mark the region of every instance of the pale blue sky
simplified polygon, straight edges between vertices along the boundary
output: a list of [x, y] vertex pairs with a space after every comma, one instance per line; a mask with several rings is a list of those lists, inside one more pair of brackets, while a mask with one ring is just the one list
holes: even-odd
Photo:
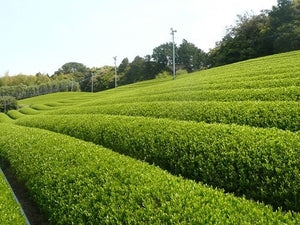
[[76, 0], [0, 0], [0, 77], [8, 71], [11, 76], [19, 73], [32, 74], [39, 72], [52, 74], [65, 63], [74, 61], [82, 63], [89, 67], [100, 67], [104, 65], [113, 65], [113, 56], [117, 56], [117, 65], [127, 56], [131, 62], [136, 55], [143, 56], [151, 54], [153, 49], [161, 44], [171, 41], [170, 28], [174, 28], [178, 31], [175, 35], [175, 43], [180, 44], [183, 38], [205, 51], [215, 46], [215, 42], [220, 40], [224, 36], [226, 27], [234, 24], [237, 14], [243, 14], [247, 11], [253, 11], [256, 15], [263, 9], [268, 9], [277, 4], [277, 0], [173, 0]]

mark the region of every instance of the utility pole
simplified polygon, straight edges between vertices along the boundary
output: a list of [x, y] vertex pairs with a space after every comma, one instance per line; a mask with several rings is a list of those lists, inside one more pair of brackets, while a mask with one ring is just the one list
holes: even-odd
[[116, 62], [117, 56], [115, 56], [114, 58], [113, 56], [115, 68], [115, 89], [117, 86], [117, 71]]
[[178, 31], [176, 29], [175, 31], [172, 27], [171, 29], [172, 40], [173, 46], [173, 79], [175, 79], [176, 72], [175, 69], [175, 48], [174, 37], [174, 33]]
[[71, 87], [71, 91], [73, 91], [73, 82], [75, 69], [74, 67], [71, 68], [72, 74]]
[[94, 79], [93, 78], [94, 74], [95, 73], [91, 72], [92, 77], [91, 78], [92, 83], [91, 86], [91, 91], [93, 94], [94, 84]]
[[6, 101], [6, 97], [4, 95], [3, 99], [4, 103], [4, 113], [7, 113], [7, 106], [6, 103], [7, 105]]

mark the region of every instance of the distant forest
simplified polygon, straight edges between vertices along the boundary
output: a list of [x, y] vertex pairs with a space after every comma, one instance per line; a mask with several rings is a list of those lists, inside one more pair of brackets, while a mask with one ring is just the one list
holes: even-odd
[[[217, 42], [214, 48], [207, 52], [205, 52], [193, 44], [184, 39], [181, 44], [175, 47], [176, 57], [176, 66], [177, 74], [187, 73], [232, 63], [253, 58], [300, 49], [300, 0], [278, 0], [277, 5], [270, 10], [262, 10], [259, 15], [254, 15], [249, 13], [237, 16], [236, 24], [228, 28], [226, 34], [221, 41]], [[10, 76], [7, 74], [0, 79], [0, 96], [12, 96], [19, 99], [61, 91], [92, 91], [96, 92], [114, 87], [115, 83], [114, 79], [115, 69], [113, 66], [106, 66], [98, 68], [88, 68], [84, 64], [76, 62], [67, 62], [52, 75], [38, 73], [35, 75], [28, 75], [20, 74], [16, 76]], [[152, 53], [144, 57], [136, 56], [132, 62], [129, 62], [128, 57], [123, 59], [117, 69], [117, 82], [118, 86], [145, 80], [170, 76], [172, 65], [172, 43], [168, 42], [154, 48]]]

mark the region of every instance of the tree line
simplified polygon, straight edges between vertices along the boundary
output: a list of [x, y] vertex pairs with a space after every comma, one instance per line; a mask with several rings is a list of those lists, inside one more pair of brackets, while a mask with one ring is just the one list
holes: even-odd
[[56, 92], [69, 91], [80, 91], [79, 83], [66, 79], [54, 79], [48, 75], [39, 73], [34, 76], [32, 75], [27, 75], [21, 74], [14, 76], [5, 75], [4, 77], [0, 78], [0, 96], [11, 96], [17, 99], [22, 99], [40, 95], [52, 93]]
[[[258, 57], [300, 49], [300, 0], [278, 0], [277, 5], [273, 6], [271, 10], [262, 10], [260, 14], [256, 15], [248, 13], [238, 16], [236, 24], [228, 28], [226, 34], [221, 41], [217, 42], [214, 48], [209, 50], [209, 52], [205, 52], [192, 43], [184, 39], [179, 46], [175, 45], [175, 53], [176, 69], [177, 73], [188, 73], [196, 71]], [[131, 63], [127, 57], [123, 59], [117, 69], [118, 78], [117, 85], [123, 85], [149, 79], [171, 75], [172, 69], [172, 42], [167, 42], [154, 48], [152, 54], [144, 57], [136, 56]], [[66, 63], [62, 68], [55, 72], [55, 76], [72, 77], [80, 83], [80, 87], [82, 91], [91, 91], [92, 79], [92, 75], [94, 79], [93, 82], [94, 91], [98, 91], [108, 89], [114, 87], [114, 67], [110, 66], [106, 66], [99, 68], [87, 68], [82, 64], [74, 63]]]
[[[175, 45], [176, 68], [177, 74], [184, 73], [188, 73], [196, 71], [258, 57], [300, 49], [300, 0], [278, 0], [277, 5], [270, 10], [262, 10], [259, 15], [255, 15], [248, 13], [238, 16], [236, 24], [228, 28], [226, 34], [221, 41], [217, 42], [214, 48], [205, 52], [192, 43], [184, 39], [180, 45]], [[39, 73], [34, 76], [19, 75], [14, 77], [6, 76], [0, 79], [0, 95], [12, 95], [19, 99], [44, 94], [60, 91], [91, 91], [93, 85], [93, 91], [100, 91], [115, 87], [114, 75], [116, 69], [112, 66], [108, 66], [88, 68], [84, 64], [76, 62], [68, 62], [56, 71], [51, 76]], [[171, 76], [172, 68], [172, 42], [167, 42], [154, 48], [152, 53], [144, 57], [136, 56], [131, 63], [128, 58], [122, 59], [117, 69], [117, 85], [123, 85], [156, 78], [161, 77]]]
[[235, 26], [231, 26], [222, 40], [216, 43], [216, 47], [209, 52], [210, 66], [218, 66], [253, 58], [300, 49], [300, 0], [278, 0], [277, 6], [273, 6], [272, 10], [264, 10], [258, 15], [247, 14], [238, 16], [238, 19]]

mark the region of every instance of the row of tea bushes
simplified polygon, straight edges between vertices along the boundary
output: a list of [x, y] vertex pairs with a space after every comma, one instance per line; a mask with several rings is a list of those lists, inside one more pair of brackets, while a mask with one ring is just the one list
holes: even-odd
[[277, 129], [257, 128], [233, 125], [211, 124], [150, 118], [121, 116], [80, 114], [82, 115], [58, 115], [38, 116], [22, 118], [16, 122], [21, 125], [43, 128], [62, 133], [99, 144], [124, 154], [155, 164], [173, 173], [218, 187], [223, 188], [227, 191], [265, 202], [276, 207], [282, 207], [289, 210], [300, 211], [300, 151], [300, 136], [294, 133]]
[[[20, 205], [17, 203], [13, 196], [13, 194], [5, 179], [4, 175], [1, 170], [0, 173], [0, 225], [26, 225], [26, 220], [22, 214]], [[2, 125], [1, 128], [2, 130]]]
[[[266, 80], [261, 80], [249, 81], [244, 79], [244, 77], [239, 80], [230, 79], [228, 80], [225, 78], [218, 81], [212, 79], [208, 81], [203, 81], [188, 85], [184, 85], [185, 80], [182, 80], [182, 85], [169, 84], [169, 86], [163, 85], [159, 89], [153, 88], [155, 89], [149, 87], [139, 91], [140, 93], [149, 94], [160, 94], [172, 92], [176, 93], [177, 92], [188, 91], [186, 92], [193, 91], [200, 91], [215, 90], [213, 91], [222, 90], [226, 90], [241, 89], [239, 90], [246, 89], [252, 89], [275, 88], [280, 88], [294, 86], [300, 86], [300, 71], [294, 76], [298, 76], [293, 78], [292, 78], [287, 75], [288, 77], [281, 79], [272, 79], [270, 78]], [[255, 78], [258, 79], [260, 78]]]
[[22, 117], [26, 115], [16, 110], [11, 110], [7, 112], [7, 114], [10, 118], [15, 119], [21, 118]]
[[13, 121], [9, 116], [4, 113], [0, 113], [0, 123], [6, 123], [13, 122]]
[[107, 104], [125, 103], [142, 102], [169, 101], [219, 101], [223, 102], [242, 101], [300, 101], [300, 88], [296, 86], [291, 86], [289, 87], [272, 88], [252, 89], [234, 89], [220, 90], [186, 91], [186, 90], [174, 92], [171, 90], [166, 93], [159, 94], [160, 89], [154, 88], [158, 94], [145, 94], [141, 95], [137, 92], [127, 92], [131, 94], [117, 95], [111, 94], [106, 97], [102, 98], [101, 93], [97, 94], [98, 99], [89, 101], [80, 105], [84, 107], [89, 106], [93, 106]]
[[48, 114], [56, 115], [67, 114], [104, 114], [119, 115], [140, 116], [162, 118], [169, 118], [179, 120], [190, 120], [199, 122], [202, 121], [209, 123], [222, 123], [229, 124], [233, 123], [241, 125], [247, 125], [257, 127], [274, 127], [285, 130], [296, 131], [300, 130], [300, 103], [291, 101], [278, 101], [268, 102], [254, 101], [236, 102], [192, 101], [163, 101], [161, 102], [144, 102], [132, 103], [108, 104], [99, 106], [81, 107], [75, 107], [65, 108], [47, 113]]
[[299, 213], [285, 213], [278, 211], [274, 212], [271, 207], [258, 203], [234, 196], [193, 181], [174, 176], [156, 167], [113, 152], [100, 146], [63, 135], [47, 131], [8, 124], [1, 124], [0, 141], [0, 157], [9, 162], [18, 179], [25, 183], [32, 197], [44, 213], [48, 217], [51, 224], [185, 224], [300, 224], [300, 217]]

